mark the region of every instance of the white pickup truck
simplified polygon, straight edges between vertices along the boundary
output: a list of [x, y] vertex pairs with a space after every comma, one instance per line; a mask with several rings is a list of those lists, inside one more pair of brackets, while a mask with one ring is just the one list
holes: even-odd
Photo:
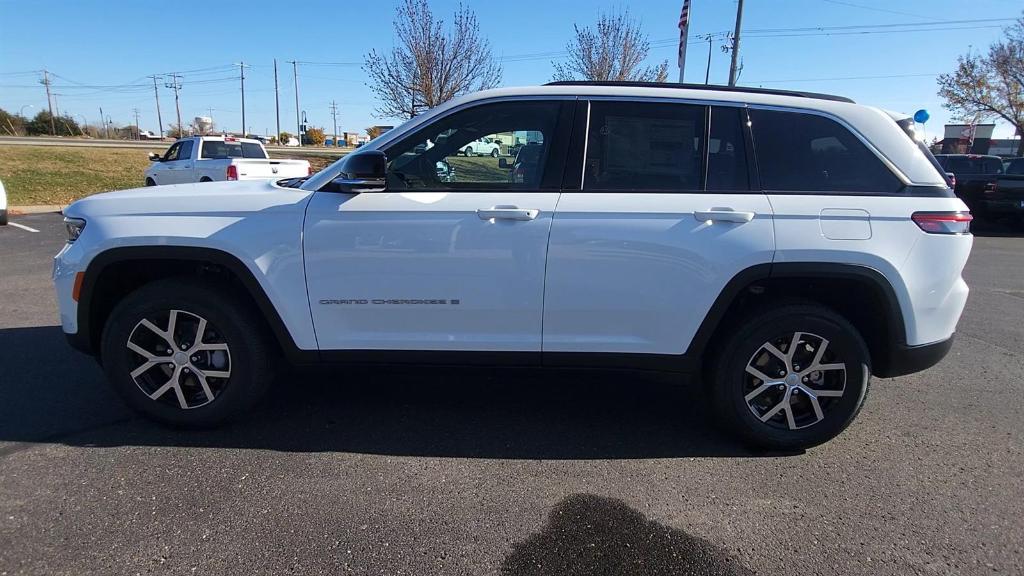
[[145, 172], [145, 185], [150, 186], [181, 183], [302, 177], [310, 175], [310, 165], [306, 160], [270, 159], [264, 147], [258, 140], [241, 138], [201, 136], [179, 139], [162, 156], [155, 153], [148, 155], [152, 163]]

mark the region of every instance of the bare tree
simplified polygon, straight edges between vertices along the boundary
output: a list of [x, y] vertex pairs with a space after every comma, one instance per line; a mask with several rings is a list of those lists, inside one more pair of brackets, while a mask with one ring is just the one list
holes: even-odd
[[600, 13], [595, 29], [574, 25], [576, 38], [567, 45], [570, 60], [564, 64], [554, 62], [553, 80], [631, 81], [666, 82], [668, 60], [654, 66], [643, 66], [651, 48], [647, 35], [643, 33], [639, 22], [626, 11], [620, 13]]
[[405, 0], [396, 10], [394, 26], [398, 44], [388, 55], [374, 50], [365, 56], [363, 69], [370, 77], [370, 87], [381, 101], [376, 113], [384, 117], [413, 117], [418, 113], [441, 104], [467, 92], [496, 87], [501, 80], [502, 70], [493, 57], [489, 41], [481, 36], [476, 16], [469, 8], [460, 5], [454, 16], [453, 26], [446, 32], [444, 20], [434, 18], [427, 0]]
[[1006, 38], [991, 45], [987, 55], [968, 55], [959, 57], [956, 72], [940, 75], [938, 79], [939, 95], [946, 100], [944, 106], [961, 119], [975, 119], [1000, 118], [1013, 126], [1022, 137], [1017, 152], [1018, 156], [1024, 155], [1024, 17], [1020, 17], [1015, 24], [1006, 30]]

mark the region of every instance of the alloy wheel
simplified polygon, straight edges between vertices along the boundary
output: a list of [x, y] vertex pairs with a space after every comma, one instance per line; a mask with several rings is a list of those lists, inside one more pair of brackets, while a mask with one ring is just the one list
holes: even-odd
[[743, 392], [746, 404], [757, 419], [771, 427], [789, 430], [806, 428], [822, 421], [842, 397], [846, 387], [846, 365], [826, 338], [807, 332], [797, 332], [783, 335], [761, 345], [752, 355], [745, 368]]
[[131, 369], [130, 376], [141, 391], [153, 400], [183, 409], [193, 409], [209, 404], [225, 389], [231, 377], [231, 360], [229, 346], [220, 331], [200, 315], [182, 310], [170, 310], [141, 319], [131, 331], [126, 344]]

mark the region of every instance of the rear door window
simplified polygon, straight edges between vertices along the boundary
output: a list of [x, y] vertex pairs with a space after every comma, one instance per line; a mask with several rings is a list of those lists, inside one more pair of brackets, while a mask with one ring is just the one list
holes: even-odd
[[592, 101], [591, 106], [583, 189], [590, 191], [693, 191], [703, 189], [702, 163], [704, 148], [705, 106], [650, 102]]
[[750, 115], [759, 176], [762, 188], [773, 191], [857, 193], [865, 194], [898, 192], [902, 187], [902, 183], [871, 150], [846, 128], [834, 120], [815, 114], [752, 109]]

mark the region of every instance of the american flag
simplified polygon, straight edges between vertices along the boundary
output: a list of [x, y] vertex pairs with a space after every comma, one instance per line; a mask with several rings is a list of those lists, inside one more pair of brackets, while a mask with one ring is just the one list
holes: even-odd
[[686, 48], [688, 36], [688, 32], [690, 13], [690, 0], [684, 0], [678, 24], [680, 34], [678, 52], [678, 65], [680, 72], [679, 82], [683, 82], [683, 72], [685, 64]]

